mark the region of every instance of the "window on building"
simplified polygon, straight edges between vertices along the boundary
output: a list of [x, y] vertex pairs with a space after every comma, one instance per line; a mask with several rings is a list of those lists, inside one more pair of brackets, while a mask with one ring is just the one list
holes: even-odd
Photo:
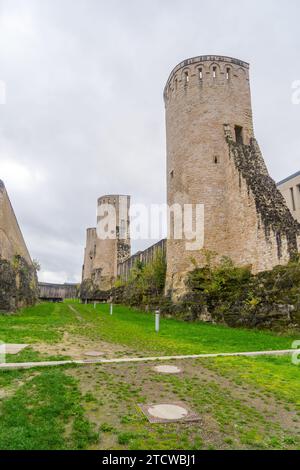
[[172, 179], [174, 178], [174, 170], [171, 170], [170, 173], [171, 180]]
[[216, 78], [217, 68], [215, 65], [213, 68], [213, 78]]
[[294, 188], [292, 187], [291, 189], [290, 187], [291, 201], [293, 211], [296, 211], [296, 207], [294, 193]]
[[219, 162], [218, 156], [214, 156], [214, 159], [213, 160], [215, 164], [218, 164]]
[[227, 68], [226, 71], [226, 79], [229, 80], [230, 78], [230, 68]]
[[235, 131], [236, 143], [241, 144], [243, 144], [243, 127], [239, 126], [235, 126]]
[[203, 78], [203, 69], [201, 68], [199, 68], [199, 79], [202, 80]]
[[186, 70], [185, 75], [185, 83], [188, 84], [189, 82], [189, 74]]

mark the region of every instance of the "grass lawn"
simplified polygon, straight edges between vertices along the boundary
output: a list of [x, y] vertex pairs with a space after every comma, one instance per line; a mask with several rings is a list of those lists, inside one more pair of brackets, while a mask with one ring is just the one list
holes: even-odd
[[[122, 306], [115, 306], [113, 316], [109, 316], [109, 306], [101, 303], [94, 309], [93, 305], [84, 305], [77, 303], [51, 304], [45, 303], [35, 307], [25, 309], [16, 315], [8, 316], [0, 316], [0, 340], [5, 342], [34, 344], [39, 343], [60, 345], [63, 341], [63, 336], [67, 332], [71, 335], [78, 335], [86, 338], [92, 342], [103, 341], [112, 344], [121, 345], [139, 355], [159, 354], [164, 355], [175, 355], [226, 352], [238, 352], [268, 350], [287, 349], [291, 348], [292, 343], [297, 337], [278, 335], [262, 331], [235, 329], [220, 325], [213, 325], [202, 323], [188, 323], [170, 319], [161, 319], [161, 327], [159, 335], [154, 330], [154, 315], [150, 313], [144, 313]], [[55, 358], [69, 357], [62, 347], [60, 353]], [[25, 361], [29, 356], [29, 352], [23, 352], [22, 357]]]
[[[240, 357], [173, 361], [183, 370], [179, 375], [160, 375], [153, 370], [155, 363], [89, 365], [15, 371], [0, 371], [0, 449], [245, 449], [298, 449], [300, 445], [300, 368], [292, 364], [290, 356], [246, 358]], [[139, 312], [120, 306], [115, 307], [113, 316], [109, 316], [109, 307], [105, 305], [82, 305], [77, 303], [49, 304], [45, 303], [10, 316], [0, 316], [0, 340], [12, 343], [27, 343], [31, 347], [16, 356], [8, 357], [12, 362], [56, 358], [79, 357], [87, 349], [104, 350], [107, 357], [135, 355], [173, 355], [289, 348], [296, 337], [203, 324], [191, 324], [162, 318], [160, 334], [155, 333], [153, 315]], [[187, 423], [150, 424], [137, 406], [142, 403], [159, 403], [184, 401], [200, 418], [199, 422]]]

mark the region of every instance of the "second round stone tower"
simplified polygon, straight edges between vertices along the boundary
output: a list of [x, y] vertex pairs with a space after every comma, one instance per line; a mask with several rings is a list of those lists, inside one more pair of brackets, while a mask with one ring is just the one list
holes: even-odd
[[[286, 263], [298, 251], [299, 235], [299, 225], [295, 222], [274, 182], [269, 175], [262, 156], [254, 136], [249, 75], [249, 64], [237, 59], [218, 56], [199, 56], [182, 62], [173, 69], [167, 82], [164, 93], [166, 112], [167, 156], [167, 200], [170, 208], [176, 204], [183, 208], [185, 204], [202, 204], [204, 208], [204, 248], [221, 256], [229, 256], [237, 265], [251, 265], [254, 272], [272, 268], [274, 265]], [[187, 272], [192, 269], [195, 262], [203, 264], [203, 255], [200, 250], [192, 251], [186, 250], [186, 239], [174, 239], [172, 219], [169, 223], [169, 237], [167, 247], [167, 290], [174, 298], [184, 292], [184, 282]]]
[[101, 291], [107, 291], [112, 288], [114, 282], [117, 276], [117, 266], [129, 258], [131, 253], [130, 228], [129, 214], [130, 206], [130, 196], [126, 195], [106, 195], [99, 198], [97, 202], [97, 228], [91, 228], [87, 229], [87, 235], [82, 276], [83, 281], [90, 279]]

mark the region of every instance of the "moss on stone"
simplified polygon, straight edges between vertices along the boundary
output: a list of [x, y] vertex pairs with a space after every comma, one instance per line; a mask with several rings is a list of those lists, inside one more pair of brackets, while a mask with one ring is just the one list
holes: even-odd
[[22, 307], [34, 305], [38, 298], [37, 276], [34, 267], [28, 264], [24, 258], [18, 255], [10, 262], [0, 258], [0, 312], [10, 312]]

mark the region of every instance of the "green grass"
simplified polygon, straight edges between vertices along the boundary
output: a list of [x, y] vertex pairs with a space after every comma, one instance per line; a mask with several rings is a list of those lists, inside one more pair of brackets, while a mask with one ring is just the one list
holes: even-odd
[[[60, 369], [50, 369], [39, 373], [30, 380], [26, 382], [17, 389], [14, 395], [4, 400], [0, 408], [0, 449], [13, 450], [25, 450], [64, 449], [68, 448], [77, 449], [83, 449], [98, 440], [98, 435], [84, 416], [82, 408], [80, 404], [81, 396], [78, 390], [76, 381], [67, 375]], [[8, 375], [9, 379], [13, 380], [17, 378], [24, 379], [24, 373], [20, 372]]]
[[[0, 340], [5, 342], [18, 343], [59, 343], [65, 331], [90, 338], [95, 341], [100, 340], [128, 347], [138, 355], [158, 354], [163, 355], [182, 355], [225, 352], [238, 352], [283, 349], [290, 348], [295, 337], [267, 332], [243, 329], [235, 329], [220, 325], [214, 325], [202, 323], [189, 323], [173, 319], [161, 319], [161, 326], [159, 334], [154, 331], [154, 314], [141, 312], [122, 306], [115, 306], [113, 316], [109, 315], [109, 305], [99, 304], [96, 309], [91, 305], [83, 305], [76, 302], [69, 302], [60, 304], [43, 303], [34, 307], [24, 309], [15, 315], [6, 316], [0, 316]], [[47, 359], [29, 350], [8, 360], [15, 362], [19, 361]], [[68, 358], [63, 354], [53, 357], [54, 360]], [[78, 316], [69, 308], [70, 304], [77, 310]]]
[[[283, 423], [280, 416], [276, 416], [277, 404], [275, 410], [267, 410], [270, 397], [259, 407], [250, 399], [256, 388], [226, 384], [219, 381], [218, 374], [215, 379], [204, 373], [198, 361], [192, 361], [193, 370], [184, 370], [183, 374], [176, 376], [155, 374], [150, 367], [137, 364], [130, 366], [119, 365], [115, 367], [107, 366], [94, 366], [92, 376], [89, 370], [74, 370], [75, 375], [79, 373], [81, 386], [92, 389], [97, 406], [84, 402], [85, 409], [99, 425], [102, 433], [101, 448], [106, 450], [105, 443], [107, 439], [112, 449], [146, 450], [151, 449], [169, 450], [178, 449], [192, 450], [197, 449], [298, 449], [300, 444], [299, 435], [293, 425], [289, 428]], [[186, 423], [150, 424], [136, 404], [141, 403], [160, 403], [168, 401], [174, 402], [179, 401], [183, 402], [200, 416], [200, 422]], [[188, 361], [186, 368], [192, 364]]]
[[[176, 376], [157, 375], [152, 369], [153, 364], [112, 364], [104, 366], [65, 367], [14, 371], [0, 371], [0, 449], [164, 449], [168, 450], [179, 449], [298, 449], [300, 444], [297, 428], [300, 415], [300, 368], [291, 364], [291, 357], [234, 357], [185, 361], [183, 374]], [[37, 343], [60, 344], [64, 334], [86, 337], [90, 340], [101, 341], [123, 346], [137, 356], [164, 355], [182, 355], [221, 352], [236, 352], [262, 350], [290, 349], [295, 337], [262, 331], [229, 328], [224, 326], [199, 323], [187, 323], [171, 319], [162, 319], [160, 333], [154, 332], [154, 315], [115, 305], [113, 317], [109, 315], [109, 305], [82, 305], [73, 301], [60, 304], [41, 304], [10, 316], [0, 316], [0, 340], [13, 343], [27, 343], [33, 346]], [[200, 423], [149, 424], [137, 404], [159, 402], [164, 400], [183, 401], [201, 416]], [[63, 354], [58, 356], [36, 353], [30, 347], [17, 355], [8, 356], [8, 361], [35, 361], [67, 358]], [[277, 406], [285, 419], [284, 424], [276, 415]], [[76, 314], [70, 307], [76, 308]]]
[[62, 338], [63, 330], [67, 325], [75, 324], [78, 322], [70, 310], [63, 304], [43, 303], [36, 306], [23, 309], [16, 314], [8, 315], [0, 315], [0, 340], [9, 343], [29, 343], [42, 342], [53, 343], [57, 342]]
[[289, 356], [284, 357], [267, 357], [247, 358], [243, 357], [219, 358], [212, 360], [198, 360], [199, 364], [205, 367], [215, 371], [219, 374], [232, 380], [238, 385], [244, 384], [248, 384], [263, 392], [266, 396], [271, 395], [287, 403], [293, 405], [300, 411], [300, 367], [293, 365]]
[[200, 323], [189, 323], [171, 319], [161, 319], [160, 333], [154, 333], [154, 315], [140, 312], [123, 306], [115, 306], [113, 316], [109, 316], [109, 306], [104, 304], [97, 305], [96, 311], [91, 305], [79, 305], [75, 306], [87, 322], [93, 325], [93, 330], [87, 326], [82, 332], [94, 338], [99, 337], [103, 340], [128, 346], [146, 353], [181, 355], [182, 354], [195, 354], [221, 352], [238, 352], [268, 350], [285, 349], [291, 348], [294, 337], [290, 336], [281, 336], [267, 332], [243, 329], [235, 329], [220, 325], [215, 325]]

